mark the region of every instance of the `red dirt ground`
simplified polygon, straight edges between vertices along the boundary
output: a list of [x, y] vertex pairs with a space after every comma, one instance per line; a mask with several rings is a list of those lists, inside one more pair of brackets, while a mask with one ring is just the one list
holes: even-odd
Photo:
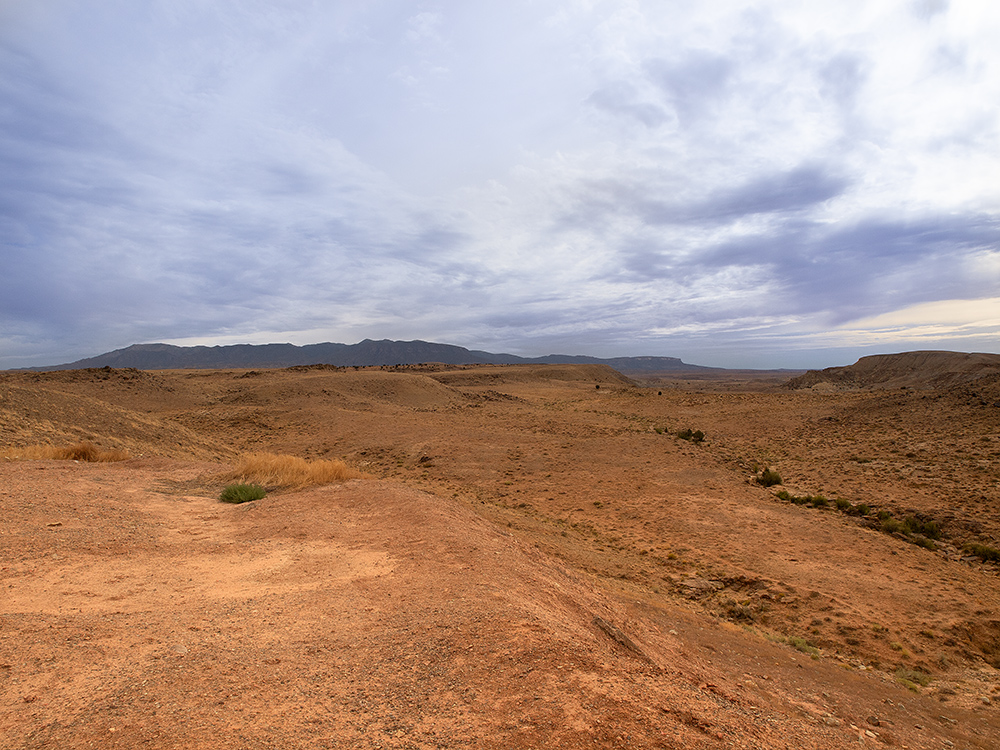
[[[140, 373], [133, 371], [0, 374], [0, 446], [88, 439], [136, 456], [119, 464], [0, 460], [0, 748], [654, 747], [681, 748], [997, 747], [999, 735], [1000, 590], [996, 568], [962, 557], [963, 540], [996, 541], [998, 417], [954, 394], [784, 392], [750, 384], [661, 383], [640, 389], [603, 367], [380, 370]], [[240, 507], [218, 503], [219, 475], [238, 452], [251, 449], [347, 459], [369, 476], [341, 484], [274, 493]], [[901, 515], [914, 510], [942, 520], [946, 538], [934, 553], [840, 513], [782, 502], [749, 480], [753, 462], [777, 467], [790, 491], [862, 499]], [[669, 434], [682, 426], [705, 430], [707, 442], [696, 446]], [[931, 681], [914, 693], [896, 678], [914, 672]]]

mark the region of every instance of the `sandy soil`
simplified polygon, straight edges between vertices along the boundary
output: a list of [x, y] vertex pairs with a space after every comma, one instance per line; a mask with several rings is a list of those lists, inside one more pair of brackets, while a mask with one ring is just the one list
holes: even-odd
[[[129, 371], [0, 374], [0, 446], [89, 439], [136, 456], [114, 465], [32, 460], [0, 463], [0, 748], [83, 747], [590, 747], [827, 748], [855, 746], [996, 748], [1000, 739], [1000, 588], [997, 570], [959, 552], [962, 541], [998, 542], [1000, 413], [960, 392], [787, 392], [766, 384], [664, 381], [639, 389], [604, 367], [487, 367], [144, 373]], [[338, 485], [279, 492], [241, 507], [218, 503], [219, 473], [246, 449], [346, 458], [369, 476]], [[791, 505], [749, 480], [753, 466], [779, 469], [790, 492], [823, 493], [940, 521], [945, 539], [931, 552], [834, 510]], [[670, 435], [682, 426], [703, 430], [709, 438], [698, 446]], [[896, 678], [916, 672], [931, 680], [915, 693]]]

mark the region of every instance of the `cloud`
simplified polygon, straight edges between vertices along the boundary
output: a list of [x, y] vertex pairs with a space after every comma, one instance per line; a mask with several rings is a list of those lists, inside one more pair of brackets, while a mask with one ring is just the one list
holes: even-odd
[[[547, 347], [603, 355], [647, 353], [761, 361], [769, 352], [804, 351], [815, 342], [848, 341], [853, 322], [941, 301], [992, 298], [999, 284], [1000, 122], [990, 104], [1000, 98], [999, 10], [951, 2], [846, 3], [817, 7], [788, 2], [582, 4], [565, 0], [505, 3], [351, 4], [138, 1], [125, 8], [49, 0], [0, 7], [0, 366], [69, 359], [141, 341], [229, 341], [265, 335], [296, 342], [409, 336], [542, 355]], [[971, 330], [944, 318], [938, 334]]]

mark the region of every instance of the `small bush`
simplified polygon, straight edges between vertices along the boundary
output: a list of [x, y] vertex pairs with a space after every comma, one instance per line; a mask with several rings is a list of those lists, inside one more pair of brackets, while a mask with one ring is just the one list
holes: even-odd
[[899, 668], [895, 674], [897, 681], [909, 689], [914, 692], [920, 692], [920, 687], [926, 687], [932, 680], [931, 676], [918, 670], [903, 668]]
[[933, 520], [927, 521], [922, 521], [914, 516], [908, 516], [903, 522], [909, 533], [920, 534], [930, 539], [940, 539], [940, 529], [937, 523]]
[[231, 484], [225, 487], [220, 496], [220, 500], [224, 502], [238, 504], [261, 499], [267, 495], [266, 490], [261, 485], [240, 483], [238, 484]]
[[972, 555], [976, 556], [985, 561], [992, 562], [996, 562], [1000, 563], [1000, 550], [986, 545], [971, 542], [963, 545], [963, 550]]
[[826, 507], [828, 506], [829, 502], [823, 495], [817, 495], [812, 497], [810, 501], [813, 507], [817, 508]]
[[784, 501], [789, 501], [792, 499], [792, 495], [786, 490], [782, 489], [776, 493], [776, 497]]
[[676, 433], [677, 437], [697, 444], [705, 440], [705, 434], [700, 430], [693, 431], [689, 428], [680, 430]]
[[769, 487], [782, 484], [782, 478], [778, 472], [770, 468], [765, 468], [757, 478], [757, 483], [764, 487]]
[[837, 498], [835, 502], [837, 509], [842, 512], [849, 512], [852, 508], [850, 501], [842, 498]]
[[897, 533], [901, 533], [905, 535], [909, 535], [909, 532], [904, 523], [890, 517], [886, 517], [881, 522], [881, 530], [885, 533], [890, 534]]
[[853, 507], [853, 512], [860, 516], [866, 516], [871, 513], [871, 509], [866, 503], [860, 503]]
[[819, 649], [813, 646], [804, 639], [799, 637], [789, 637], [786, 642], [800, 652], [808, 654], [814, 659], [818, 659], [820, 655]]

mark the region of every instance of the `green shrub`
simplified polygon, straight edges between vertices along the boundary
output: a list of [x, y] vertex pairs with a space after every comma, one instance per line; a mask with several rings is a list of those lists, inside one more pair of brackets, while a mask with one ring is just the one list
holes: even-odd
[[927, 537], [922, 535], [916, 534], [909, 539], [914, 544], [923, 548], [931, 550], [936, 550], [937, 546], [934, 541]]
[[692, 431], [689, 427], [678, 431], [676, 435], [680, 438], [697, 444], [705, 440], [705, 434], [700, 430]]
[[909, 689], [914, 692], [920, 692], [920, 687], [926, 687], [932, 680], [931, 676], [918, 670], [910, 669], [900, 667], [895, 674], [897, 681]]
[[819, 649], [811, 645], [809, 642], [802, 638], [798, 637], [789, 637], [786, 642], [800, 652], [808, 654], [814, 659], [818, 659], [820, 655]]
[[903, 522], [909, 533], [921, 534], [930, 539], [940, 539], [940, 529], [937, 523], [933, 520], [927, 521], [922, 521], [914, 516], [908, 516]]
[[842, 512], [849, 512], [852, 508], [850, 501], [842, 498], [837, 498], [835, 502], [837, 509]]
[[902, 533], [909, 536], [909, 532], [904, 523], [890, 517], [887, 517], [881, 520], [881, 530], [885, 533], [889, 534], [896, 533]]
[[266, 490], [258, 484], [230, 484], [224, 488], [220, 496], [220, 500], [224, 502], [237, 504], [262, 499], [266, 494]]
[[1000, 550], [994, 548], [989, 546], [971, 542], [963, 545], [963, 550], [982, 559], [982, 560], [992, 562], [1000, 562]]
[[853, 507], [852, 512], [858, 515], [862, 516], [866, 516], [870, 514], [871, 509], [866, 503], [860, 503]]
[[768, 487], [782, 484], [782, 480], [778, 472], [770, 468], [766, 468], [761, 473], [756, 480], [761, 486]]
[[816, 495], [811, 498], [810, 501], [813, 507], [818, 508], [824, 507], [828, 506], [829, 502], [824, 496], [820, 495]]
[[786, 501], [791, 501], [792, 495], [786, 490], [783, 489], [776, 493], [776, 496], [780, 499]]

